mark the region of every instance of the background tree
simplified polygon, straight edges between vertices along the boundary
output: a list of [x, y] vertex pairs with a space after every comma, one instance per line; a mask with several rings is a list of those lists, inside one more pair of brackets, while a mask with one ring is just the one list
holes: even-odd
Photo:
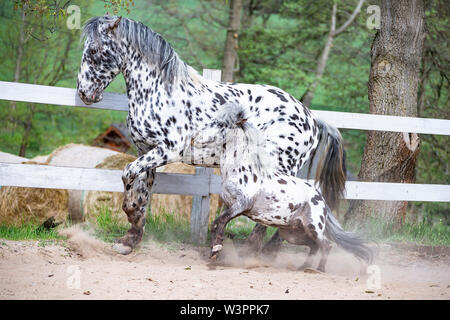
[[237, 52], [238, 46], [238, 38], [240, 29], [241, 19], [242, 4], [242, 0], [230, 0], [229, 18], [228, 23], [225, 43], [224, 50], [222, 66], [222, 81], [232, 82], [234, 77], [234, 72], [239, 70], [236, 68], [236, 64], [238, 61], [238, 56]]
[[[370, 106], [370, 112], [376, 114], [417, 117], [417, 97], [424, 40], [425, 36], [424, 21], [424, 0], [416, 0], [412, 1], [404, 0], [393, 1], [383, 0], [381, 4], [381, 27], [374, 40], [371, 51], [371, 68], [368, 87]], [[398, 133], [374, 131], [368, 132], [359, 178], [362, 181], [393, 182], [412, 183], [415, 177], [415, 167], [419, 151], [420, 138], [414, 133]], [[395, 220], [399, 222], [404, 220], [406, 212], [407, 202], [399, 201], [354, 201], [346, 215], [346, 220], [360, 224], [364, 223], [369, 216], [377, 216], [386, 221]]]

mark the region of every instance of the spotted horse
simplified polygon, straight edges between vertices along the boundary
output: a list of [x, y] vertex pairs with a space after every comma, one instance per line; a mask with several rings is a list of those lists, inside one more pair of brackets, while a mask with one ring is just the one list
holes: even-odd
[[[337, 129], [314, 117], [311, 112], [292, 96], [280, 89], [273, 86], [218, 82], [205, 79], [192, 68], [182, 61], [167, 41], [160, 35], [141, 23], [125, 18], [113, 16], [93, 17], [86, 22], [82, 34], [84, 46], [77, 84], [78, 95], [86, 105], [102, 101], [103, 91], [121, 71], [125, 79], [129, 106], [127, 125], [132, 139], [138, 150], [138, 158], [126, 166], [123, 173], [124, 195], [123, 208], [131, 225], [126, 235], [116, 241], [114, 248], [118, 253], [127, 254], [141, 241], [145, 224], [146, 208], [153, 184], [155, 168], [177, 161], [198, 166], [219, 167], [218, 153], [212, 152], [208, 155], [186, 152], [191, 136], [204, 126], [212, 123], [217, 114], [226, 103], [238, 103], [254, 116], [247, 121], [260, 131], [266, 142], [266, 150], [279, 171], [287, 175], [294, 176], [309, 158], [319, 157], [315, 153], [320, 141], [325, 147], [322, 165], [316, 172], [316, 178], [329, 205], [334, 207], [344, 192], [345, 184], [345, 156], [341, 137]], [[272, 240], [276, 242], [280, 236], [277, 232]]]
[[228, 222], [240, 215], [244, 215], [253, 220], [264, 225], [277, 227], [280, 236], [279, 247], [282, 240], [298, 245], [305, 245], [310, 247], [310, 252], [306, 260], [299, 269], [311, 267], [313, 257], [320, 250], [322, 255], [317, 269], [325, 273], [325, 268], [332, 241], [347, 250], [369, 265], [372, 259], [372, 252], [361, 236], [343, 230], [322, 197], [321, 192], [313, 185], [306, 181], [280, 172], [272, 165], [270, 157], [265, 153], [264, 139], [260, 137], [260, 131], [251, 124], [247, 122], [249, 118], [244, 108], [234, 104], [228, 104], [219, 111], [217, 120], [195, 134], [192, 139], [192, 146], [199, 149], [211, 148], [220, 150], [220, 166], [222, 178], [221, 197], [227, 206], [226, 210], [213, 222], [211, 230], [212, 235], [211, 258], [215, 259], [222, 248], [225, 227]]

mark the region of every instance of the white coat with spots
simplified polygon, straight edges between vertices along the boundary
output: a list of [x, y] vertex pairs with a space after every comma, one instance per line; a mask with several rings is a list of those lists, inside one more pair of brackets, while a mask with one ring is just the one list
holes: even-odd
[[[186, 151], [191, 137], [201, 128], [212, 123], [223, 106], [231, 102], [241, 104], [253, 117], [248, 120], [264, 137], [266, 150], [279, 172], [294, 176], [307, 160], [313, 157], [320, 141], [327, 143], [324, 161], [324, 170], [318, 170], [319, 179], [325, 198], [329, 198], [331, 204], [337, 202], [345, 187], [345, 171], [343, 145], [338, 131], [317, 118], [295, 98], [282, 90], [272, 86], [218, 82], [205, 79], [181, 60], [170, 45], [163, 37], [141, 23], [125, 18], [105, 16], [90, 19], [82, 30], [85, 41], [77, 85], [79, 96], [87, 105], [100, 101], [104, 90], [120, 71], [124, 76], [129, 102], [127, 124], [131, 137], [138, 150], [139, 158], [125, 167], [123, 175], [124, 191], [123, 208], [132, 226], [115, 248], [118, 252], [129, 253], [141, 240], [145, 223], [145, 207], [148, 202], [153, 182], [154, 169], [172, 162], [180, 161], [189, 164], [217, 167], [219, 162], [218, 152], [200, 153], [190, 153]], [[328, 173], [320, 176], [320, 171]]]

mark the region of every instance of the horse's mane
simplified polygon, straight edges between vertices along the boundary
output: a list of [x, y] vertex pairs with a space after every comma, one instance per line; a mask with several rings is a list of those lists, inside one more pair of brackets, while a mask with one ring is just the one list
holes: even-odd
[[[122, 18], [114, 33], [118, 39], [125, 38], [144, 58], [148, 63], [154, 65], [159, 68], [162, 75], [163, 82], [167, 85], [173, 84], [178, 79], [185, 79], [189, 76], [188, 67], [179, 57], [172, 47], [162, 36], [143, 24], [126, 18]], [[90, 38], [94, 41], [100, 41], [99, 25], [103, 23], [111, 23], [119, 17], [109, 16], [101, 16], [89, 19], [84, 26], [82, 33], [82, 39]]]
[[259, 130], [247, 121], [251, 116], [244, 107], [236, 103], [230, 103], [222, 106], [216, 118], [219, 125], [225, 128], [225, 141], [227, 146], [235, 146], [240, 143], [241, 156], [247, 155], [253, 167], [257, 169], [260, 175], [266, 175], [272, 173], [275, 169], [274, 164], [270, 162], [272, 158], [267, 154], [265, 143], [266, 141]]

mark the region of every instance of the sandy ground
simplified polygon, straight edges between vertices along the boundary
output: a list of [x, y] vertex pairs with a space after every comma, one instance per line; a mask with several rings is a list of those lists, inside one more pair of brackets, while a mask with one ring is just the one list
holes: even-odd
[[225, 244], [221, 257], [212, 265], [208, 260], [208, 248], [176, 244], [164, 244], [148, 241], [128, 256], [119, 256], [112, 252], [109, 245], [99, 241], [76, 229], [67, 231], [70, 240], [47, 243], [40, 241], [16, 241], [0, 240], [0, 299], [291, 299], [450, 299], [450, 258], [447, 254], [433, 255], [419, 253], [414, 250], [395, 247], [388, 245], [378, 245], [374, 266], [369, 271], [350, 255], [334, 247], [328, 262], [326, 273], [296, 271], [295, 268], [302, 264], [306, 254], [295, 247], [284, 246], [276, 260], [270, 261], [259, 258], [243, 258], [238, 255], [239, 249], [229, 239]]

